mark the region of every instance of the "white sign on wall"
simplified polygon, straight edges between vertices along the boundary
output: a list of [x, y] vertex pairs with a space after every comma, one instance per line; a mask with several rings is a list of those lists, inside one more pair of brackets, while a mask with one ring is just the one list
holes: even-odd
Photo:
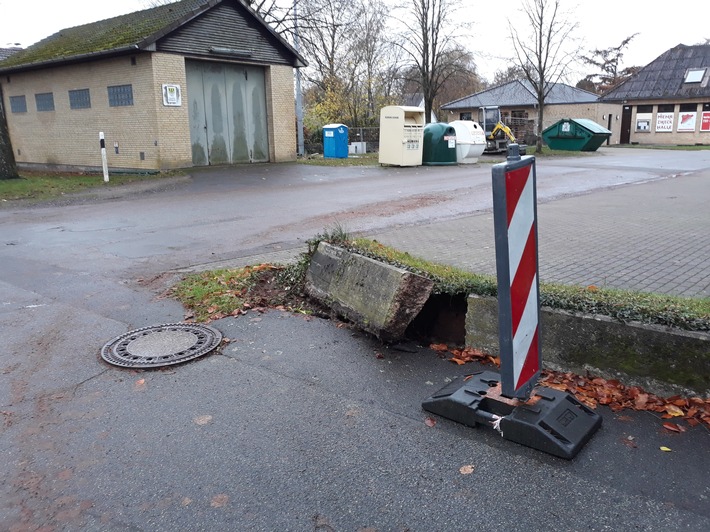
[[164, 106], [181, 106], [181, 89], [180, 85], [176, 84], [163, 84], [162, 86], [163, 102]]
[[677, 131], [690, 131], [694, 132], [696, 128], [696, 124], [697, 112], [679, 112], [679, 121]]
[[650, 127], [652, 115], [651, 113], [638, 113], [636, 117], [636, 131], [650, 131]]
[[656, 132], [673, 132], [674, 113], [672, 112], [658, 112], [656, 118]]

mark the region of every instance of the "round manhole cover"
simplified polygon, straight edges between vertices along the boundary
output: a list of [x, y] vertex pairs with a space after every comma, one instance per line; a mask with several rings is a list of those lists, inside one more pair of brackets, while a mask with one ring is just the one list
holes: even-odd
[[102, 358], [107, 362], [113, 365], [131, 368], [150, 368], [159, 367], [181, 363], [203, 356], [218, 347], [222, 339], [222, 334], [217, 330], [209, 326], [197, 324], [166, 324], [137, 329], [126, 333], [115, 338], [103, 346], [101, 353]]

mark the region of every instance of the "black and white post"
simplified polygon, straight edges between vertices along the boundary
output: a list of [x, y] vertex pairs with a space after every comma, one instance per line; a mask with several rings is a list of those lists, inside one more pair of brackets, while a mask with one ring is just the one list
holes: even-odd
[[109, 177], [107, 159], [104, 134], [105, 133], [101, 132], [99, 134], [102, 163], [103, 173], [104, 182], [109, 182]]

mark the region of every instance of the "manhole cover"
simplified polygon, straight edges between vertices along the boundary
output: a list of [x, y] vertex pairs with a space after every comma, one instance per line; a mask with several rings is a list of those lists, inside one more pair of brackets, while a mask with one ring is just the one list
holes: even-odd
[[208, 353], [218, 347], [222, 339], [222, 334], [217, 330], [209, 326], [197, 324], [166, 324], [136, 329], [119, 336], [104, 345], [101, 351], [102, 358], [107, 362], [113, 365], [132, 368], [152, 368], [176, 364], [197, 358]]

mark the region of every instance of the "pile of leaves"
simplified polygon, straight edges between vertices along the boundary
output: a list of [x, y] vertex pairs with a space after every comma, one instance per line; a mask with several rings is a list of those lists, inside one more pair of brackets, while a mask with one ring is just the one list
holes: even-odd
[[[710, 430], [710, 398], [691, 397], [687, 398], [678, 395], [666, 398], [649, 393], [637, 386], [626, 386], [617, 380], [597, 377], [591, 375], [583, 376], [568, 372], [560, 372], [549, 370], [543, 370], [538, 381], [540, 385], [562, 391], [573, 395], [581, 402], [592, 408], [602, 405], [608, 406], [613, 412], [629, 409], [654, 413], [664, 420], [676, 420], [663, 422], [663, 428], [675, 432], [684, 432], [687, 428], [677, 421], [683, 420], [690, 427], [702, 425]], [[451, 362], [460, 365], [472, 362], [500, 366], [500, 359], [477, 349], [468, 347], [464, 349], [449, 348], [446, 344], [431, 344], [430, 348]]]

